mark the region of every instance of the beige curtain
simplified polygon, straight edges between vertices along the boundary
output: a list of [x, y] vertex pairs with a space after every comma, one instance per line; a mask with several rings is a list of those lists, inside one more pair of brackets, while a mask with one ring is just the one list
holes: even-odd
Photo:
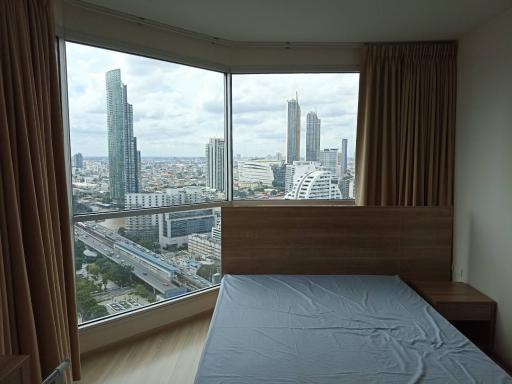
[[357, 204], [362, 205], [427, 206], [452, 206], [453, 195], [454, 139], [456, 103], [456, 43], [424, 43], [420, 44], [372, 44], [365, 47], [360, 83], [356, 153], [356, 182]]
[[[71, 252], [70, 223], [68, 207], [58, 76], [55, 49], [56, 42], [51, 1], [39, 0], [0, 0], [0, 260], [0, 354], [28, 354], [31, 359], [32, 383], [40, 383], [66, 356], [72, 359], [73, 375], [78, 379], [80, 369], [74, 283], [74, 271]], [[66, 380], [72, 381], [69, 372]]]

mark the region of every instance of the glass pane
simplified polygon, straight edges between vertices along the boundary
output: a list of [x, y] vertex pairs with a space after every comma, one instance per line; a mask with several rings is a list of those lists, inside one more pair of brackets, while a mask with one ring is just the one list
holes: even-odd
[[221, 225], [220, 208], [212, 208], [152, 215], [147, 215], [76, 223], [74, 227], [75, 236], [74, 240], [78, 315], [80, 323], [142, 307], [151, 303], [171, 298], [211, 286], [220, 282], [220, 268], [221, 246], [220, 241]]
[[331, 74], [275, 74], [233, 75], [233, 137], [234, 159], [234, 199], [354, 199], [355, 163], [354, 163], [359, 73], [335, 73]]
[[[140, 207], [153, 207], [163, 205], [173, 205], [224, 200], [224, 74], [215, 72], [69, 42], [66, 44], [67, 56], [68, 86], [72, 163], [73, 213], [82, 213], [135, 208], [134, 201], [141, 201]], [[143, 198], [143, 194], [154, 194], [154, 199]]]

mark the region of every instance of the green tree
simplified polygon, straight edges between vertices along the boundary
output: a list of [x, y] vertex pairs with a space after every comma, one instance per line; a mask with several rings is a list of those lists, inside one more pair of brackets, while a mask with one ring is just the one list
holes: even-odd
[[209, 281], [212, 281], [212, 277], [217, 271], [217, 267], [213, 264], [204, 264], [199, 267], [199, 268], [196, 273], [198, 275]]
[[147, 287], [142, 284], [136, 284], [132, 292], [134, 294], [146, 299], [147, 300], [151, 303], [156, 301], [156, 297], [154, 293], [150, 291]]
[[86, 258], [84, 254], [84, 252], [86, 248], [83, 242], [78, 240], [74, 240], [74, 246], [75, 266], [75, 270], [77, 271], [81, 269]]
[[98, 304], [96, 300], [94, 299], [93, 294], [99, 291], [99, 287], [92, 281], [88, 279], [81, 277], [77, 277], [76, 284], [77, 310], [81, 317], [83, 321], [85, 321], [108, 315], [107, 309], [103, 306]]

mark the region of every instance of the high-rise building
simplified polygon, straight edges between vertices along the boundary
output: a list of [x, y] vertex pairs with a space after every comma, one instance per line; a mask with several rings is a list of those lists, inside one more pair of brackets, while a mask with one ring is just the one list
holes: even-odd
[[188, 241], [188, 236], [192, 234], [210, 234], [215, 224], [215, 218], [214, 209], [202, 209], [197, 210], [163, 213], [159, 219], [159, 242], [162, 247], [171, 246], [175, 246], [180, 247], [186, 245]]
[[[205, 201], [201, 187], [189, 186], [191, 187], [175, 188], [168, 189], [163, 193], [127, 193], [125, 196], [125, 209], [146, 208], [151, 208], [167, 206], [196, 204]], [[127, 233], [150, 239], [158, 239], [158, 233], [159, 221], [164, 214], [152, 214], [150, 215], [143, 215], [129, 216], [126, 221], [126, 227]]]
[[206, 186], [219, 192], [223, 192], [225, 188], [224, 183], [224, 140], [217, 138], [210, 138], [209, 143], [206, 144], [205, 149], [205, 154], [207, 162], [206, 171]]
[[287, 163], [291, 164], [295, 161], [300, 161], [300, 137], [301, 133], [300, 120], [301, 112], [298, 100], [298, 94], [296, 99], [292, 99], [287, 101], [288, 105], [288, 115], [287, 138]]
[[75, 168], [83, 168], [83, 156], [81, 153], [77, 153], [73, 155], [72, 160], [72, 167]]
[[285, 192], [289, 192], [292, 188], [297, 178], [308, 172], [314, 171], [318, 169], [321, 164], [317, 162], [299, 161], [294, 161], [293, 164], [287, 164], [285, 172]]
[[341, 174], [340, 176], [342, 177], [346, 175], [348, 171], [347, 166], [348, 168], [348, 155], [347, 153], [348, 139], [344, 138], [345, 139], [342, 139], [341, 161], [340, 168], [341, 166]]
[[340, 184], [340, 188], [343, 200], [344, 199], [354, 199], [354, 177], [351, 175], [346, 175], [341, 179]]
[[310, 112], [307, 114], [306, 131], [306, 161], [319, 161], [320, 145], [320, 133], [321, 121], [315, 112]]
[[327, 171], [317, 170], [315, 171], [305, 173], [296, 179], [292, 189], [285, 195], [285, 199], [293, 200], [314, 199], [328, 200], [331, 199], [341, 199], [342, 197], [340, 190], [337, 184], [334, 180], [334, 175]]
[[239, 185], [242, 187], [248, 187], [256, 185], [266, 186], [268, 187], [273, 185], [274, 178], [274, 174], [271, 167], [271, 162], [254, 160], [252, 161], [247, 161], [239, 163], [238, 168], [239, 177], [238, 175]]
[[324, 170], [330, 171], [334, 177], [338, 174], [338, 148], [331, 148], [329, 149], [324, 149], [320, 151], [319, 160]]
[[285, 187], [286, 173], [286, 164], [282, 163], [280, 164], [274, 164], [271, 166], [273, 173], [274, 177], [273, 186], [277, 188], [281, 188], [284, 189]]
[[137, 141], [133, 134], [133, 106], [128, 103], [127, 92], [127, 87], [121, 80], [121, 69], [115, 69], [106, 73], [107, 111], [108, 139], [109, 169], [109, 179], [110, 195], [112, 200], [119, 205], [124, 204], [126, 193], [136, 193], [140, 191], [140, 153], [137, 149]]

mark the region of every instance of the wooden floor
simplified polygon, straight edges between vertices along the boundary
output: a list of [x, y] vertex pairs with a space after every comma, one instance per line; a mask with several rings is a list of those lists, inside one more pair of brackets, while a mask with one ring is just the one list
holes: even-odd
[[180, 324], [125, 344], [116, 346], [110, 349], [97, 353], [92, 353], [82, 359], [82, 379], [76, 383], [84, 384], [88, 383], [123, 384], [139, 383], [146, 384], [173, 383], [187, 384], [193, 382], [208, 330], [211, 314], [207, 314], [185, 321]]

